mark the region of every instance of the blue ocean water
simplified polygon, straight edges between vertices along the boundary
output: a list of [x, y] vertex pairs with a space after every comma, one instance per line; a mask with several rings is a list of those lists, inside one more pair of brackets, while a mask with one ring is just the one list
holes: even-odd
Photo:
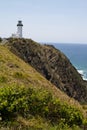
[[75, 67], [77, 70], [82, 76], [84, 80], [87, 80], [87, 44], [53, 44], [56, 48], [60, 50], [68, 57], [71, 62]]

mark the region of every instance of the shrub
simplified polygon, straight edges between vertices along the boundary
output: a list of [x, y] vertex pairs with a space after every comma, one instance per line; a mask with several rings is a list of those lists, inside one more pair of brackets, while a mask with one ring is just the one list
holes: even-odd
[[21, 87], [17, 86], [11, 86], [13, 87], [8, 87], [0, 88], [0, 111], [2, 120], [11, 120], [11, 119], [19, 114], [24, 117], [28, 118], [30, 114], [34, 116], [36, 116], [38, 115], [51, 121], [52, 124], [57, 124], [62, 122], [70, 126], [77, 125], [81, 125], [83, 121], [83, 116], [81, 112], [77, 109], [74, 107], [72, 107], [65, 103], [63, 103], [59, 100], [58, 99], [54, 99], [51, 94], [47, 91], [43, 90], [44, 91], [40, 90], [37, 91], [31, 88], [26, 88], [22, 86]]
[[0, 36], [0, 42], [2, 42], [2, 38]]
[[19, 72], [15, 72], [14, 75], [14, 77], [19, 79], [23, 79], [24, 77], [23, 73]]
[[4, 76], [0, 76], [0, 83], [6, 82], [7, 80], [8, 79]]

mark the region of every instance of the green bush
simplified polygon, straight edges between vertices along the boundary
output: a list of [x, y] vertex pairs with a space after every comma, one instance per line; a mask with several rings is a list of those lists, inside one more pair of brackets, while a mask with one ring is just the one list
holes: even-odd
[[0, 36], [0, 42], [2, 42], [2, 38]]
[[21, 88], [19, 87], [13, 87], [15, 86], [11, 87], [0, 88], [0, 114], [1, 112], [2, 119], [7, 119], [12, 118], [14, 114], [18, 112], [19, 113], [24, 113], [24, 112], [27, 108], [27, 104], [26, 95], [27, 93], [22, 86]]
[[7, 78], [4, 76], [0, 76], [0, 83], [3, 83], [7, 81]]
[[21, 87], [17, 86], [11, 86], [13, 87], [8, 87], [0, 88], [0, 112], [2, 120], [2, 121], [6, 120], [10, 120], [20, 114], [22, 116], [28, 118], [30, 114], [34, 116], [36, 116], [38, 115], [48, 120], [50, 120], [52, 124], [56, 124], [61, 123], [61, 122], [70, 126], [77, 125], [81, 125], [83, 121], [83, 116], [81, 112], [76, 108], [72, 107], [65, 103], [63, 103], [59, 100], [52, 97], [51, 93], [48, 92], [44, 90], [39, 90], [37, 91], [31, 88], [26, 88], [22, 86]]
[[23, 73], [19, 72], [15, 72], [14, 75], [14, 77], [19, 79], [23, 79], [24, 77]]

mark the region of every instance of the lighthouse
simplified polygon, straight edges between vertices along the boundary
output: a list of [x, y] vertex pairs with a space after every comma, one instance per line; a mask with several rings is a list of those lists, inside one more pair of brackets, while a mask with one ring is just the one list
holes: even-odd
[[22, 28], [23, 26], [22, 21], [18, 21], [17, 28], [17, 34], [19, 38], [22, 38]]

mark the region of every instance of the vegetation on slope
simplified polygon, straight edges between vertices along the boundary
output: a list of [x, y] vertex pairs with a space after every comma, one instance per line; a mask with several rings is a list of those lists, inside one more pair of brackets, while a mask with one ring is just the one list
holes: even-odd
[[35, 68], [38, 72], [39, 72], [48, 80], [56, 86], [61, 90], [68, 94], [69, 96], [74, 98], [82, 103], [87, 103], [87, 83], [85, 83], [81, 77], [81, 76], [72, 65], [65, 55], [58, 50], [52, 46], [46, 45], [41, 45], [37, 43], [30, 39], [15, 39], [9, 38], [11, 39], [6, 39], [8, 40], [8, 44], [7, 44], [12, 52], [20, 57], [25, 61]]
[[0, 129], [4, 129], [8, 130], [10, 129], [15, 130], [13, 129], [22, 130], [26, 129], [25, 130], [29, 129], [34, 130], [40, 129], [44, 130], [59, 129], [61, 128], [62, 130], [69, 129], [71, 130], [70, 126], [74, 130], [74, 127], [77, 127], [84, 124], [84, 113], [80, 104], [73, 99], [70, 98], [58, 89], [48, 81], [42, 76], [34, 69], [19, 58], [10, 52], [7, 48], [2, 45], [0, 45]]
[[[61, 124], [61, 126], [63, 129], [75, 126], [75, 125], [78, 126], [83, 125], [83, 121], [84, 119], [82, 114], [81, 111], [76, 108], [71, 106], [66, 103], [62, 102], [58, 99], [57, 98], [53, 98], [52, 94], [47, 91], [43, 90], [36, 91], [32, 88], [26, 88], [22, 86], [21, 87], [17, 86], [10, 86], [8, 87], [0, 88], [0, 118], [2, 122], [3, 125], [4, 123], [6, 127], [7, 126], [9, 125], [9, 128], [13, 127], [13, 128], [17, 129], [18, 126], [18, 129], [20, 125], [22, 127], [22, 129], [31, 129], [29, 128], [36, 129], [44, 129], [44, 128], [49, 126], [49, 125], [45, 126], [39, 125], [41, 124], [34, 125], [33, 122], [30, 125], [30, 121], [33, 121], [33, 117], [38, 118], [36, 117], [41, 118], [48, 122], [49, 122], [50, 126], [50, 127], [55, 126], [59, 124]], [[23, 119], [23, 118], [27, 120], [27, 125], [23, 124], [25, 123], [23, 122], [20, 124], [21, 120], [18, 120], [18, 116], [20, 116], [22, 120]], [[13, 123], [14, 121], [15, 123], [15, 124]], [[16, 121], [17, 120], [19, 121]]]

